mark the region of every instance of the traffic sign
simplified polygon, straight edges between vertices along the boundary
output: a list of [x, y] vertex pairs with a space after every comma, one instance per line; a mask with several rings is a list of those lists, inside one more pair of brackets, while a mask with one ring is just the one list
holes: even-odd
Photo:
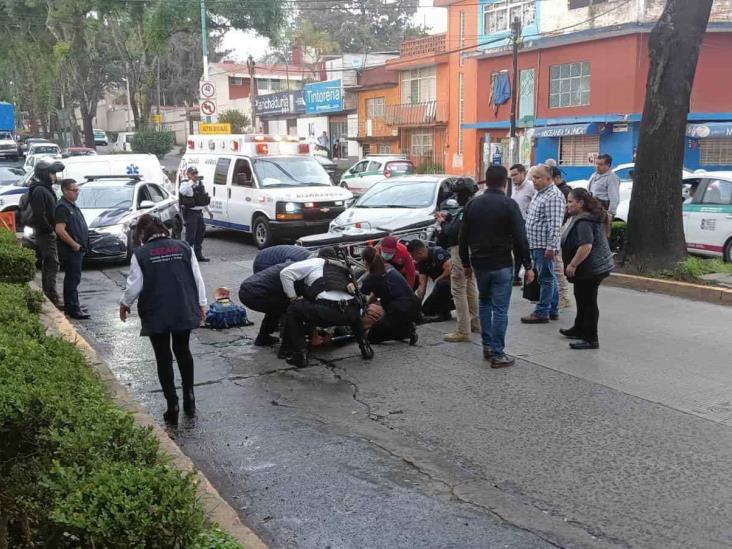
[[231, 134], [231, 124], [227, 123], [199, 123], [199, 134]]
[[150, 116], [151, 120], [151, 123], [156, 124], [158, 124], [162, 123], [162, 115], [154, 114]]
[[216, 105], [214, 101], [210, 100], [206, 100], [201, 102], [200, 107], [201, 114], [205, 116], [213, 116], [216, 112]]
[[204, 98], [212, 98], [215, 94], [215, 85], [211, 82], [202, 82], [200, 88], [200, 96]]

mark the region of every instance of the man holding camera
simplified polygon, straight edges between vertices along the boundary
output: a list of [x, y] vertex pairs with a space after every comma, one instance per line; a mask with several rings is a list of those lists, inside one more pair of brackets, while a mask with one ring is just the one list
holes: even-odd
[[179, 202], [181, 206], [185, 225], [185, 240], [193, 249], [199, 263], [211, 261], [202, 255], [202, 245], [205, 233], [205, 224], [203, 218], [204, 210], [213, 220], [213, 214], [208, 207], [210, 199], [196, 168], [192, 166], [186, 170], [187, 178], [180, 183], [179, 194]]

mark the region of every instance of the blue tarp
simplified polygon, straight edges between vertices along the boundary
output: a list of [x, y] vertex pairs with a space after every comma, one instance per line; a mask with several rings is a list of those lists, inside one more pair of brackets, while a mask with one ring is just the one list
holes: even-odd
[[501, 105], [507, 102], [511, 97], [511, 88], [508, 73], [506, 72], [502, 72], [497, 74], [493, 84], [492, 97], [494, 106]]

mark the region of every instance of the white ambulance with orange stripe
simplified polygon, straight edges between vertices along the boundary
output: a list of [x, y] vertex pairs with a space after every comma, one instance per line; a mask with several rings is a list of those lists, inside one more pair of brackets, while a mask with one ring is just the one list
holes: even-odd
[[318, 161], [313, 158], [310, 144], [302, 142], [296, 138], [254, 134], [240, 135], [192, 135], [188, 137], [186, 152], [181, 161], [178, 172], [178, 183], [183, 180], [188, 167], [195, 166], [211, 199], [210, 207], [214, 219], [205, 218], [205, 222], [212, 226], [252, 233], [256, 244], [261, 249], [284, 239], [293, 240], [306, 235], [326, 232], [330, 222], [354, 201], [351, 191], [333, 185], [327, 173]]

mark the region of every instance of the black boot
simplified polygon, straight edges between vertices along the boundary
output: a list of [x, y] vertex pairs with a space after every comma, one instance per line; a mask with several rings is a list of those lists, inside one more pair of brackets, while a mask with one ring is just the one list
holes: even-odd
[[165, 422], [171, 425], [178, 425], [179, 408], [178, 403], [176, 400], [175, 402], [168, 402], [168, 406], [166, 412], [164, 412], [163, 417]]
[[183, 406], [184, 412], [187, 416], [191, 417], [195, 415], [196, 411], [196, 405], [193, 387], [188, 388], [183, 390]]
[[271, 346], [279, 342], [279, 338], [273, 336], [268, 334], [260, 334], [256, 338], [254, 342], [254, 346], [266, 347]]
[[292, 356], [286, 359], [287, 363], [294, 366], [298, 368], [303, 368], [308, 366], [308, 360], [307, 351], [296, 351]]

